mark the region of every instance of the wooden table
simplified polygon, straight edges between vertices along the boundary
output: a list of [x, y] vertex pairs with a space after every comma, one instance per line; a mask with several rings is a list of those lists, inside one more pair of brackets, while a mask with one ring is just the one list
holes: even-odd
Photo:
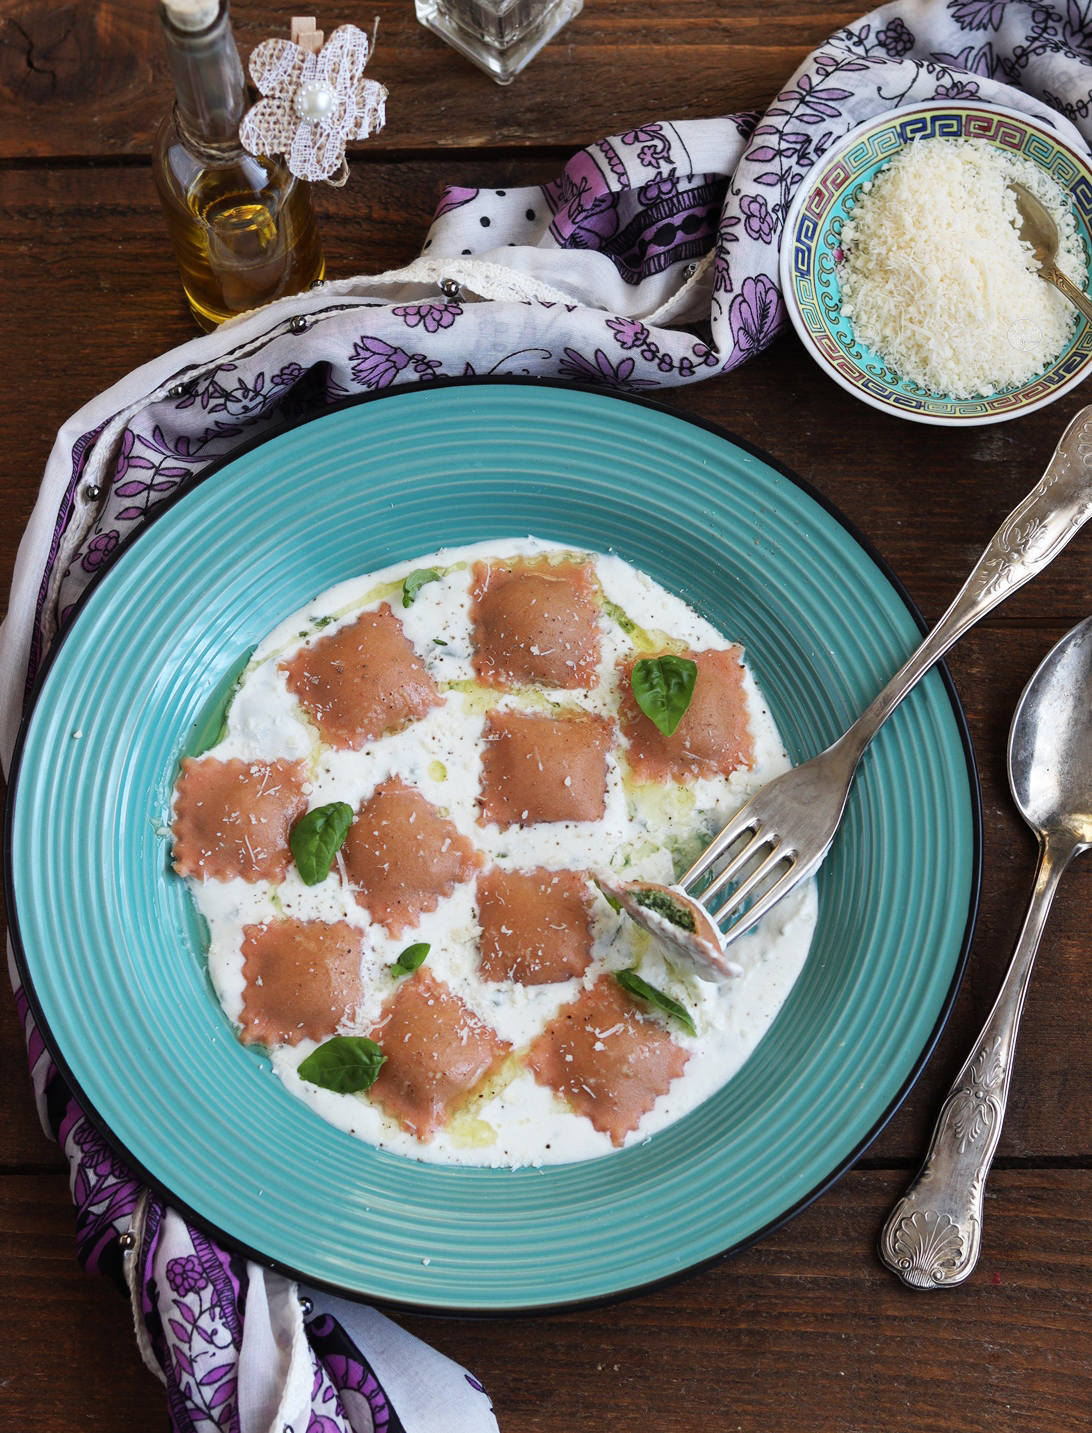
[[[674, 1287], [603, 1310], [497, 1323], [404, 1319], [409, 1328], [476, 1372], [493, 1395], [504, 1433], [847, 1430], [870, 1433], [1008, 1430], [1049, 1433], [1092, 1428], [1092, 933], [1092, 860], [1076, 866], [1061, 889], [1027, 1006], [1007, 1122], [988, 1188], [981, 1264], [959, 1291], [910, 1293], [881, 1268], [873, 1248], [887, 1209], [918, 1163], [940, 1101], [993, 999], [1030, 891], [1035, 849], [1008, 796], [1003, 757], [1006, 731], [1020, 688], [1051, 644], [1092, 608], [1092, 535], [1082, 534], [1048, 572], [960, 643], [951, 661], [980, 762], [986, 824], [984, 897], [969, 970], [947, 1030], [916, 1088], [856, 1168], [796, 1220], [756, 1248]], [[149, 174], [153, 128], [171, 96], [150, 0], [0, 0], [0, 246], [6, 313], [0, 405], [3, 592], [56, 428], [71, 411], [131, 368], [193, 335]], [[379, 272], [415, 256], [444, 183], [502, 187], [552, 178], [576, 147], [655, 117], [704, 117], [765, 104], [812, 46], [857, 14], [857, 7], [797, 0], [595, 0], [509, 89], [500, 89], [416, 24], [410, 0], [338, 1], [321, 10], [322, 26], [382, 17], [372, 73], [391, 87], [388, 128], [357, 155], [347, 189], [317, 194], [330, 273]], [[1087, 390], [1014, 423], [953, 433], [884, 417], [844, 394], [788, 338], [735, 373], [663, 397], [683, 411], [714, 420], [774, 454], [817, 486], [870, 537], [930, 619], [937, 618], [998, 522], [1028, 489]], [[127, 1306], [105, 1281], [85, 1276], [76, 1265], [65, 1162], [37, 1126], [11, 994], [0, 980], [0, 1429], [129, 1433], [167, 1426], [164, 1393], [136, 1356]], [[236, 0], [236, 32], [243, 51], [285, 25], [289, 7]]]

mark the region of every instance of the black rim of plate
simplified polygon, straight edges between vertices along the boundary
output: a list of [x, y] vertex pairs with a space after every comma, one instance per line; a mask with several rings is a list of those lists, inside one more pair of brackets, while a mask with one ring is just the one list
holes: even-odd
[[209, 465], [156, 508], [137, 534], [110, 556], [80, 597], [69, 623], [44, 660], [22, 718], [12, 758], [4, 820], [4, 886], [9, 918], [9, 931], [16, 962], [35, 1022], [70, 1092], [107, 1143], [147, 1187], [224, 1246], [275, 1269], [294, 1280], [358, 1302], [366, 1302], [417, 1316], [493, 1319], [523, 1318], [607, 1306], [678, 1283], [755, 1245], [794, 1219], [852, 1168], [898, 1110], [926, 1065], [948, 1020], [967, 965], [980, 902], [982, 870], [983, 820], [978, 770], [966, 717], [945, 661], [937, 664], [960, 736], [967, 767], [973, 834], [971, 885], [966, 926], [951, 983], [934, 1026], [910, 1072], [886, 1110], [859, 1144], [804, 1196], [753, 1234], [674, 1274], [593, 1298], [493, 1312], [378, 1298], [317, 1279], [223, 1232], [215, 1223], [180, 1200], [124, 1146], [79, 1086], [47, 1023], [36, 992], [19, 931], [18, 904], [11, 853], [13, 825], [25, 742], [58, 653], [79, 625], [80, 616], [94, 592], [161, 516], [195, 492], [205, 480], [238, 458], [289, 432], [345, 409], [443, 388], [508, 387], [525, 389], [550, 388], [581, 392], [650, 409], [701, 429], [759, 459], [803, 491], [843, 527], [891, 585], [924, 636], [930, 628], [900, 579], [863, 533], [822, 493], [773, 456], [714, 422], [682, 412], [662, 402], [590, 384], [528, 377], [483, 376], [437, 380], [344, 399], [308, 416], [280, 422]]

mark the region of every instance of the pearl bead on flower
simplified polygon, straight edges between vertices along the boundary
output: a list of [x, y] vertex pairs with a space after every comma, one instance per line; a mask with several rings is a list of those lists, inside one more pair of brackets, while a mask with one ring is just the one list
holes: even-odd
[[321, 80], [312, 80], [300, 86], [295, 95], [294, 102], [295, 111], [300, 119], [313, 123], [329, 118], [333, 113], [336, 99], [333, 89]]
[[240, 143], [248, 153], [258, 156], [283, 155], [294, 176], [314, 182], [325, 180], [340, 186], [348, 175], [344, 154], [347, 141], [364, 139], [382, 127], [385, 119], [386, 87], [361, 75], [370, 50], [367, 34], [352, 25], [339, 26], [324, 44], [313, 19], [293, 18], [293, 40], [265, 40], [252, 51], [249, 62], [250, 74], [262, 98], [243, 115], [239, 130]]

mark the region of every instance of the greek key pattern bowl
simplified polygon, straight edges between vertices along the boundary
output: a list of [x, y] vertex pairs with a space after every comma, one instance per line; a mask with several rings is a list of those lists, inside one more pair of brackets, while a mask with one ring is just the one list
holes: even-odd
[[[1039, 122], [1014, 110], [965, 104], [934, 103], [900, 109], [858, 127], [826, 153], [803, 181], [789, 209], [780, 258], [781, 286], [789, 314], [804, 346], [831, 378], [870, 405], [915, 421], [968, 426], [1008, 420], [1052, 402], [1087, 376], [1092, 358], [1092, 326], [1080, 315], [1070, 344], [1047, 370], [1020, 386], [969, 399], [937, 396], [898, 374], [878, 354], [856, 340], [850, 322], [842, 316], [838, 266], [842, 229], [865, 187], [902, 147], [922, 137], [984, 139], [997, 148], [1027, 158], [1051, 176], [1067, 196], [1087, 255], [1092, 256], [1092, 169], [1084, 158]], [[1009, 335], [1018, 346], [1024, 337], [1017, 322]]]

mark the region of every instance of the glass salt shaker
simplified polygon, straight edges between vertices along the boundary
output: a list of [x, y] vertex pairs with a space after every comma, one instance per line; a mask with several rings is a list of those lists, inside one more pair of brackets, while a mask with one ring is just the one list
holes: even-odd
[[558, 32], [583, 9], [583, 0], [415, 0], [416, 15], [419, 21], [502, 85], [507, 85]]

